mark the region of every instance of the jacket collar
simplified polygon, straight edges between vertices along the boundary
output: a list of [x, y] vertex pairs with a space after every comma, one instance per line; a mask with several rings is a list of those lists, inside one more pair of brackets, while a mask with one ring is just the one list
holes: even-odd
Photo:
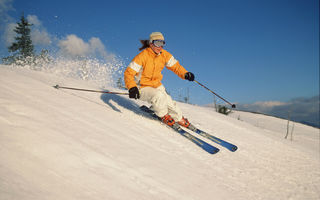
[[162, 52], [162, 51], [158, 54], [157, 54], [153, 51], [151, 47], [148, 47], [147, 50], [150, 55], [156, 56], [160, 56]]

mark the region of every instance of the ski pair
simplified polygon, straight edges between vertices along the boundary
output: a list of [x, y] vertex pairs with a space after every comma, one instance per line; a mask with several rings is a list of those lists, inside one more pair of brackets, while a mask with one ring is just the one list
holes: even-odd
[[[209, 153], [214, 154], [220, 151], [218, 148], [210, 144], [209, 144], [202, 140], [194, 136], [180, 127], [178, 124], [174, 124], [174, 126], [167, 126], [170, 127], [177, 132], [191, 141]], [[233, 152], [237, 150], [237, 147], [234, 145], [209, 134], [197, 128], [192, 125], [191, 124], [188, 128], [188, 129], [193, 131], [198, 134], [222, 146], [228, 149]], [[157, 120], [161, 120], [151, 109], [144, 105], [140, 107], [141, 110], [147, 113], [149, 113], [152, 118]]]

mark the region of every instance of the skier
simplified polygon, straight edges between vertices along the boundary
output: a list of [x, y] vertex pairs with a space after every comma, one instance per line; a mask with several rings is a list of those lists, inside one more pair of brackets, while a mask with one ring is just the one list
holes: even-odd
[[189, 72], [182, 66], [179, 63], [169, 52], [163, 49], [165, 42], [163, 34], [160, 32], [152, 32], [150, 35], [149, 40], [140, 40], [142, 46], [139, 50], [141, 51], [130, 63], [124, 73], [124, 79], [126, 87], [129, 89], [129, 97], [132, 98], [148, 102], [152, 105], [152, 109], [159, 118], [167, 125], [172, 126], [177, 122], [180, 126], [189, 127], [190, 125], [189, 121], [182, 116], [181, 110], [176, 103], [166, 92], [165, 87], [161, 84], [162, 76], [161, 72], [164, 67], [172, 71], [181, 78], [186, 80], [193, 81], [195, 77], [193, 73]]

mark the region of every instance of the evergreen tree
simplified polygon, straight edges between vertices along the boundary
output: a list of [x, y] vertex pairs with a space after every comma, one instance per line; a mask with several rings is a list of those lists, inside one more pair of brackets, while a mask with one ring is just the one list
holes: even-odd
[[120, 78], [116, 81], [118, 82], [116, 83], [118, 88], [121, 89], [126, 89], [126, 88], [123, 83], [122, 80], [122, 78]]
[[13, 53], [13, 55], [2, 59], [7, 64], [17, 63], [18, 64], [30, 64], [32, 61], [34, 57], [34, 46], [33, 46], [30, 33], [31, 33], [31, 31], [30, 27], [32, 26], [24, 16], [25, 15], [22, 15], [20, 20], [17, 24], [16, 28], [13, 30], [18, 34], [15, 38], [15, 42], [9, 47], [8, 48], [9, 52]]
[[229, 115], [227, 114], [231, 113], [231, 110], [229, 109], [225, 106], [218, 105], [218, 112], [222, 114]]

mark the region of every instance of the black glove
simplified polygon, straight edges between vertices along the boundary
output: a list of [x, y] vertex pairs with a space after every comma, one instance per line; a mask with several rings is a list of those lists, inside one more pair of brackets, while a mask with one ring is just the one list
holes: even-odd
[[133, 87], [129, 89], [129, 98], [139, 99], [140, 98], [140, 94], [138, 88], [137, 87]]
[[195, 77], [193, 73], [189, 72], [185, 73], [185, 79], [190, 81], [194, 81]]

